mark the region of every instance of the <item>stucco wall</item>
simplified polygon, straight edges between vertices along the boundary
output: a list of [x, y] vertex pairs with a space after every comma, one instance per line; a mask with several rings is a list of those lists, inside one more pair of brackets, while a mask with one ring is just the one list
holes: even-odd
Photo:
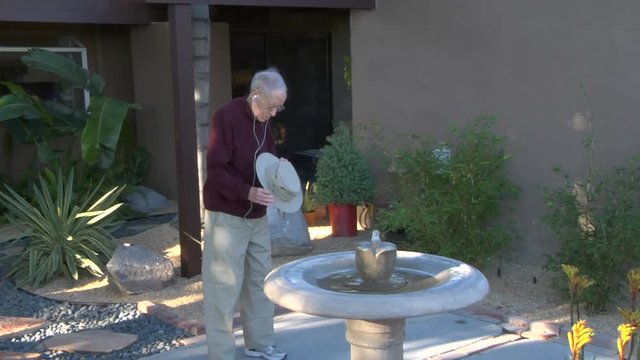
[[[171, 75], [171, 62], [168, 23], [158, 23], [132, 29], [131, 38], [135, 96], [136, 102], [141, 103], [145, 110], [138, 112], [136, 124], [138, 144], [147, 148], [151, 154], [150, 169], [144, 183], [170, 199], [177, 199], [177, 184], [175, 159], [172, 80]], [[212, 111], [231, 98], [231, 89], [229, 57], [229, 33], [227, 24], [212, 24], [211, 48], [210, 101], [210, 110]]]
[[[542, 263], [544, 254], [557, 249], [556, 241], [540, 222], [544, 209], [539, 190], [541, 185], [554, 186], [561, 182], [550, 170], [557, 164], [579, 177], [585, 174], [586, 164], [582, 141], [586, 134], [579, 118], [590, 111], [596, 142], [597, 166], [605, 168], [620, 164], [633, 155], [640, 153], [637, 136], [640, 131], [638, 91], [640, 87], [640, 49], [638, 45], [640, 1], [622, 0], [613, 4], [595, 0], [552, 1], [442, 0], [378, 0], [375, 11], [353, 11], [351, 21], [351, 41], [353, 88], [353, 125], [376, 123], [383, 125], [386, 135], [413, 133], [429, 134], [438, 138], [448, 138], [450, 125], [460, 124], [480, 115], [493, 114], [498, 116], [497, 132], [508, 137], [507, 150], [512, 156], [510, 171], [513, 180], [523, 189], [519, 199], [509, 204], [513, 209], [507, 219], [514, 222], [522, 239], [515, 242], [509, 256], [521, 263]], [[586, 102], [579, 85], [583, 85], [590, 97]]]

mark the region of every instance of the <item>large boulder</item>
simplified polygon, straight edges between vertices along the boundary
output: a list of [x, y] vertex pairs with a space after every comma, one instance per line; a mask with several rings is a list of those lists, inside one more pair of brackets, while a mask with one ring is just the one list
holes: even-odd
[[302, 255], [309, 253], [312, 250], [311, 241], [308, 230], [308, 226], [300, 210], [293, 213], [286, 213], [281, 211], [274, 207], [267, 207], [267, 215], [270, 229], [272, 249], [272, 256], [279, 256]]
[[137, 294], [148, 291], [159, 290], [171, 284], [174, 280], [174, 270], [171, 261], [158, 252], [148, 249], [141, 245], [133, 245], [126, 243], [117, 247], [111, 259], [107, 264], [107, 271], [110, 284], [121, 292], [127, 295]]

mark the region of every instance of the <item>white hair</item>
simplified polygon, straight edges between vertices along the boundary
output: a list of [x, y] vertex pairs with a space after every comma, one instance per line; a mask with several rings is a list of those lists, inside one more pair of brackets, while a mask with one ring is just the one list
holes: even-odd
[[287, 87], [282, 77], [278, 71], [274, 68], [270, 68], [258, 72], [252, 77], [251, 86], [250, 90], [252, 93], [258, 90], [264, 91], [268, 96], [280, 91], [285, 93], [287, 93]]

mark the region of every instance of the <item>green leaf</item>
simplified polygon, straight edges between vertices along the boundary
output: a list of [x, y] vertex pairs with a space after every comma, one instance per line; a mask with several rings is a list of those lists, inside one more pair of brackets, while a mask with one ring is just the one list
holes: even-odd
[[0, 85], [2, 85], [8, 88], [11, 93], [21, 98], [26, 98], [24, 99], [30, 98], [30, 96], [28, 92], [20, 85], [9, 81], [0, 81]]
[[78, 272], [75, 261], [74, 254], [68, 252], [65, 254], [66, 258], [66, 263], [68, 271], [71, 276], [74, 280], [78, 280]]
[[90, 225], [94, 224], [116, 211], [119, 207], [123, 205], [123, 203], [119, 203], [119, 204], [114, 205], [109, 208], [105, 210], [103, 210], [101, 214], [89, 220], [87, 224]]
[[22, 62], [33, 68], [52, 73], [58, 76], [67, 82], [81, 87], [87, 89], [89, 86], [89, 74], [87, 70], [70, 59], [60, 54], [47, 50], [34, 48], [29, 50], [28, 55], [21, 56]]
[[51, 126], [56, 135], [80, 135], [84, 127], [88, 117], [87, 113], [83, 110], [77, 109], [60, 102], [48, 101], [44, 101], [43, 106], [49, 114], [50, 113], [53, 119]]
[[[116, 147], [118, 142], [122, 126], [129, 108], [138, 108], [139, 106], [135, 104], [131, 104], [109, 98], [101, 97], [92, 97], [89, 109], [90, 115], [86, 125], [82, 134], [81, 145], [83, 159], [88, 163], [92, 165], [99, 165], [100, 168], [104, 169], [111, 165], [113, 161]], [[105, 155], [105, 159], [100, 158]]]
[[114, 187], [106, 193], [89, 207], [89, 211], [97, 208], [103, 203], [109, 199], [112, 195], [116, 197], [119, 195], [122, 190], [117, 187]]
[[4, 121], [12, 119], [21, 118], [34, 119], [40, 117], [41, 113], [33, 105], [30, 100], [13, 94], [10, 94], [0, 97], [0, 121]]

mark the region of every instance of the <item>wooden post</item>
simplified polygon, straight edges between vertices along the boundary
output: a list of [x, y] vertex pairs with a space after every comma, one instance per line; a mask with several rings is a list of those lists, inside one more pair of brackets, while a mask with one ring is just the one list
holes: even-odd
[[200, 215], [197, 167], [196, 128], [194, 92], [193, 65], [192, 18], [191, 4], [168, 4], [173, 87], [174, 121], [177, 181], [178, 191], [178, 210], [181, 256], [181, 276], [190, 277], [201, 273], [202, 252], [200, 243], [201, 239], [201, 222]]

